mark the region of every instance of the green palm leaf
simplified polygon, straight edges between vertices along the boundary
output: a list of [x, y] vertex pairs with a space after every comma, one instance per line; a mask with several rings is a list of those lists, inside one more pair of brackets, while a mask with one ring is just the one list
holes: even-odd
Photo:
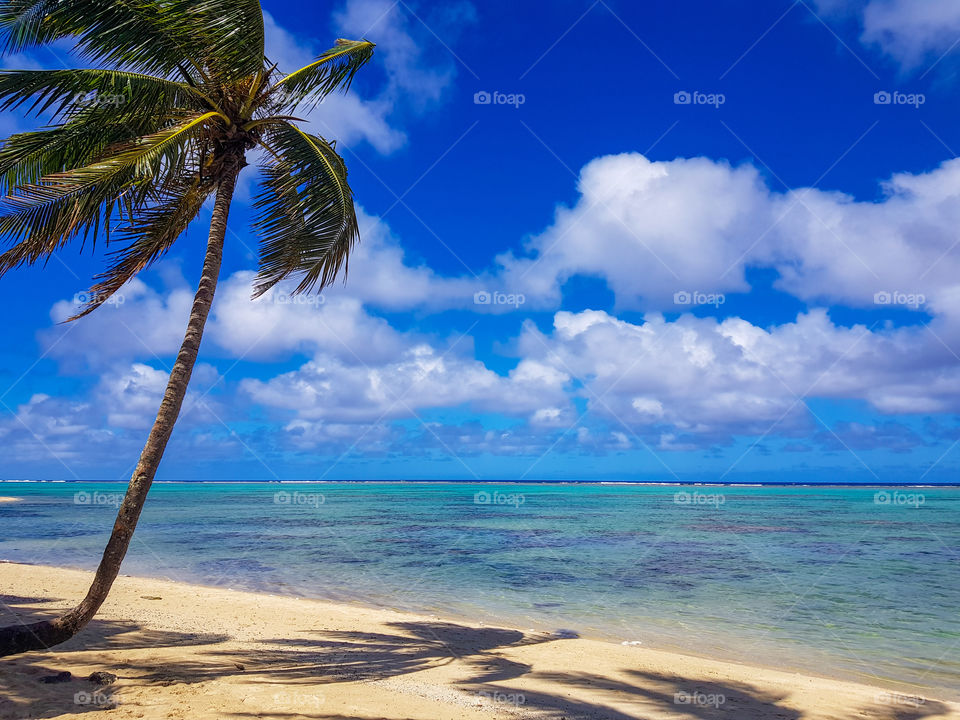
[[231, 201], [249, 149], [265, 145], [271, 152], [256, 205], [262, 252], [254, 291], [259, 295], [287, 276], [299, 275], [298, 293], [330, 283], [342, 270], [359, 232], [345, 165], [330, 143], [291, 126], [288, 109], [307, 99], [318, 101], [336, 88], [347, 88], [358, 69], [372, 57], [373, 43], [341, 40], [312, 64], [273, 83], [277, 68], [265, 59], [263, 15], [257, 0], [0, 0], [0, 51], [17, 51], [65, 38], [72, 39], [80, 55], [93, 60], [100, 69], [51, 71], [0, 71], [0, 111], [24, 108], [47, 117], [47, 128], [15, 135], [0, 143], [0, 238], [8, 247], [0, 256], [0, 278], [11, 268], [47, 260], [77, 237], [120, 241], [123, 247], [108, 252], [109, 266], [95, 277], [90, 300], [71, 320], [83, 317], [100, 306], [145, 268], [164, 256], [196, 217], [207, 197], [215, 195], [200, 280], [191, 307], [188, 324], [155, 420], [128, 487], [90, 590], [79, 605], [55, 618], [0, 628], [0, 656], [52, 647], [72, 637], [94, 617], [113, 584], [184, 401], [220, 275]]
[[200, 111], [213, 109], [202, 93], [187, 84], [136, 73], [104, 69], [78, 70], [0, 70], [0, 111], [16, 109], [33, 100], [27, 111], [38, 114], [50, 111], [54, 117], [72, 115], [92, 107], [101, 107], [117, 114], [161, 116], [175, 108]]
[[292, 274], [299, 277], [298, 293], [329, 284], [344, 268], [358, 231], [345, 165], [330, 143], [290, 125], [290, 110], [303, 101], [318, 101], [337, 88], [347, 90], [357, 71], [373, 56], [373, 42], [342, 40], [307, 66], [279, 79], [263, 53], [263, 14], [256, 0], [0, 0], [0, 45], [13, 52], [71, 37], [81, 55], [109, 66], [82, 70], [0, 70], [0, 111], [20, 109], [52, 118], [53, 124], [36, 131], [14, 134], [0, 145], [0, 238], [9, 246], [0, 256], [0, 276], [15, 266], [44, 261], [76, 237], [124, 241], [125, 249], [111, 254], [111, 266], [95, 279], [94, 298], [107, 296], [164, 253], [229, 168], [242, 167], [244, 152], [258, 144], [270, 146], [275, 154], [264, 169], [262, 190], [256, 201], [256, 228], [263, 233], [256, 295]]
[[274, 89], [284, 91], [287, 106], [293, 108], [305, 101], [318, 102], [335, 89], [348, 90], [356, 72], [372, 58], [375, 45], [367, 40], [355, 41], [338, 39], [334, 47], [321, 54], [315, 61], [284, 77], [275, 84]]
[[211, 183], [203, 183], [198, 176], [187, 184], [176, 183], [164, 192], [163, 197], [149, 207], [138, 212], [136, 217], [120, 230], [118, 241], [128, 243], [124, 249], [110, 253], [111, 264], [104, 272], [96, 276], [96, 282], [88, 292], [90, 299], [80, 311], [68, 320], [76, 320], [90, 313], [105, 302], [141, 271], [163, 256], [197, 216], [205, 200], [216, 187]]
[[14, 52], [67, 37], [75, 38], [78, 52], [92, 60], [166, 76], [177, 71], [195, 80], [207, 80], [209, 75], [203, 68], [213, 69], [221, 80], [254, 74], [262, 65], [264, 36], [262, 12], [258, 2], [250, 0], [170, 0], [163, 2], [148, 0], [8, 0], [0, 6], [0, 26], [5, 42], [5, 51]]
[[261, 234], [260, 267], [255, 283], [254, 296], [260, 296], [290, 274], [301, 277], [296, 293], [322, 288], [331, 283], [346, 264], [349, 251], [359, 235], [351, 190], [348, 184], [346, 166], [331, 145], [321, 137], [307, 134], [290, 124], [281, 124], [271, 129], [268, 142], [275, 155], [263, 169], [262, 187], [254, 202], [258, 215], [253, 226]]
[[0, 203], [0, 235], [20, 241], [0, 257], [0, 275], [18, 265], [33, 262], [52, 253], [72, 238], [98, 228], [102, 222], [108, 223], [115, 208], [126, 206], [132, 209], [140, 206], [149, 199], [152, 179], [158, 179], [165, 184], [182, 174], [190, 159], [190, 153], [185, 143], [191, 134], [203, 129], [205, 123], [218, 117], [218, 113], [211, 111], [117, 149], [103, 159], [93, 164], [43, 177], [39, 182], [17, 186], [17, 194], [8, 195]]
[[8, 0], [0, 6], [0, 30], [3, 34], [5, 52], [17, 52], [68, 37], [75, 38], [77, 47], [81, 54], [93, 60], [166, 76], [182, 68], [185, 60], [203, 57], [204, 47], [201, 34], [175, 6], [182, 2], [165, 3], [136, 0]]

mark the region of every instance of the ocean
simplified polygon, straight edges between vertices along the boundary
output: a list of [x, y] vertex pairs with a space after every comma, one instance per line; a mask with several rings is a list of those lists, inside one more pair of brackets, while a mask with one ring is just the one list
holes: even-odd
[[[694, 486], [611, 484], [336, 483], [230, 484], [162, 483], [154, 485], [122, 572], [234, 588], [355, 602], [584, 636], [887, 685], [960, 700], [960, 487]], [[125, 486], [111, 483], [5, 483], [0, 484], [0, 495], [23, 498], [0, 506], [0, 560], [93, 569], [97, 564]]]

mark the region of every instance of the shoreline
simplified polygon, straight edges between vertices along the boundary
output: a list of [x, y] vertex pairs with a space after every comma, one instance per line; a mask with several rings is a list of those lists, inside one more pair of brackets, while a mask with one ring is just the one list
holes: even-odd
[[[850, 668], [817, 665], [815, 670], [811, 662], [791, 664], [786, 654], [756, 656], [748, 660], [734, 653], [725, 652], [717, 647], [702, 651], [671, 642], [667, 637], [651, 640], [622, 639], [622, 634], [591, 626], [579, 626], [573, 629], [523, 615], [501, 615], [490, 609], [475, 605], [460, 608], [393, 604], [390, 595], [356, 595], [348, 599], [331, 595], [290, 592], [240, 583], [235, 586], [205, 584], [202, 579], [139, 574], [121, 574], [117, 577], [135, 581], [168, 583], [201, 591], [238, 593], [267, 598], [286, 599], [370, 611], [422, 617], [441, 618], [445, 621], [481, 626], [507, 628], [534, 635], [552, 636], [556, 639], [576, 639], [611, 646], [640, 647], [644, 650], [700, 661], [761, 668], [788, 675], [864, 685], [906, 696], [916, 693], [960, 703], [960, 693], [951, 697], [944, 696], [942, 687], [915, 684], [884, 675], [859, 672]], [[85, 574], [92, 578], [93, 571], [82, 567], [67, 565], [53, 566], [0, 558], [0, 568], [9, 565]], [[733, 647], [741, 638], [731, 634], [726, 639]], [[0, 584], [0, 601], [4, 592]]]
[[[586, 638], [571, 638], [454, 618], [284, 595], [274, 595], [121, 575], [100, 614], [80, 636], [52, 650], [0, 660], [0, 719], [24, 717], [27, 706], [44, 717], [114, 707], [111, 717], [258, 717], [429, 718], [518, 717], [676, 718], [689, 717], [783, 718], [900, 717], [918, 710], [927, 718], [960, 718], [960, 705], [917, 692], [894, 691], [889, 688]], [[85, 591], [92, 572], [4, 562], [0, 564], [0, 623], [12, 621], [11, 607], [22, 618], [44, 617], [71, 606]], [[97, 671], [114, 673], [119, 679], [100, 690], [81, 678]], [[63, 684], [43, 684], [39, 677], [66, 670], [75, 678]], [[78, 707], [75, 695], [87, 703], [98, 707]]]

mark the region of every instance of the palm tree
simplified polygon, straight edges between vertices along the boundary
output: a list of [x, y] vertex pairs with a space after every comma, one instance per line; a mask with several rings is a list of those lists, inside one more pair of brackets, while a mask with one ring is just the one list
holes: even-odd
[[55, 619], [0, 628], [0, 656], [53, 646], [71, 638], [91, 620], [104, 601], [118, 573], [184, 399], [218, 281], [231, 198], [247, 153], [256, 149], [263, 158], [254, 229], [260, 235], [259, 270], [252, 292], [257, 298], [289, 275], [299, 280], [295, 293], [322, 289], [339, 275], [359, 234], [345, 164], [330, 142], [295, 125], [297, 107], [313, 106], [334, 90], [346, 91], [357, 71], [373, 56], [373, 42], [341, 40], [307, 66], [285, 75], [265, 57], [263, 13], [257, 0], [0, 0], [0, 41], [3, 52], [16, 52], [70, 37], [78, 54], [97, 67], [90, 69], [1, 71], [0, 111], [23, 106], [52, 118], [43, 130], [12, 135], [0, 147], [0, 235], [7, 249], [0, 254], [0, 276], [15, 267], [44, 262], [72, 241], [123, 245], [108, 251], [109, 266], [95, 278], [89, 300], [70, 321], [84, 316], [103, 304], [130, 279], [164, 255], [198, 215], [207, 197], [214, 197], [206, 254], [186, 332], [154, 423], [129, 484], [110, 537], [88, 593], [77, 606]]

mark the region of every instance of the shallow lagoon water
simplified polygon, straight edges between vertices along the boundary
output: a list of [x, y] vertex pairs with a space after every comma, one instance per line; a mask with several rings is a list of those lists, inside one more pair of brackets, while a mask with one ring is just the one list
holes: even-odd
[[[547, 630], [563, 629], [606, 639], [854, 679], [906, 683], [957, 699], [960, 675], [960, 488], [888, 488], [823, 486], [693, 487], [607, 484], [537, 485], [442, 483], [200, 484], [155, 484], [123, 572], [205, 584], [367, 603]], [[19, 502], [0, 504], [0, 559], [93, 569], [103, 548], [123, 486], [110, 483], [2, 483], [0, 494], [22, 498]]]

